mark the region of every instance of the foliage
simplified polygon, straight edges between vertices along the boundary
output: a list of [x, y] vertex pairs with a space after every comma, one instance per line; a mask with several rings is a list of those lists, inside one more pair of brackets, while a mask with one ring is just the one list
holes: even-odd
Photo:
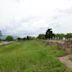
[[63, 39], [65, 36], [65, 34], [61, 33], [57, 33], [59, 34], [55, 34], [55, 37], [58, 39]]
[[31, 37], [27, 36], [27, 40], [30, 40], [30, 38]]
[[65, 36], [67, 39], [70, 38], [72, 38], [72, 33], [67, 33]]
[[21, 39], [23, 40], [27, 40], [27, 38], [25, 37], [23, 38]]
[[1, 39], [0, 39], [1, 42], [3, 40]]
[[43, 34], [39, 34], [37, 38], [40, 39], [45, 39], [45, 35]]
[[20, 41], [27, 40], [31, 40], [35, 39], [35, 38], [31, 36], [28, 36], [23, 38], [19, 37], [16, 39]]
[[23, 39], [19, 37], [16, 39], [19, 40], [19, 41]]
[[6, 39], [6, 41], [13, 41], [14, 40], [12, 36], [7, 36]]
[[0, 36], [2, 36], [2, 32], [0, 30]]
[[50, 28], [46, 31], [45, 38], [47, 39], [51, 39], [55, 36], [51, 28]]

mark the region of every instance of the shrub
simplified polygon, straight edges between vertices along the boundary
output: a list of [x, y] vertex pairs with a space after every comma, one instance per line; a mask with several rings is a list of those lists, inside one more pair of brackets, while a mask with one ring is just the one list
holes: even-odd
[[14, 40], [12, 36], [7, 36], [6, 39], [6, 41], [13, 41]]
[[45, 39], [45, 35], [43, 34], [38, 34], [40, 35], [36, 38], [41, 39]]

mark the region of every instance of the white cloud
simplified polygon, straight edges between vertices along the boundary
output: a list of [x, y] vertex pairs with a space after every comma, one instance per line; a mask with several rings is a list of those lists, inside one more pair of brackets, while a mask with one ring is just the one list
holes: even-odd
[[54, 30], [54, 32], [62, 32], [66, 33], [67, 32], [71, 32], [72, 20], [71, 21], [72, 17], [72, 14], [71, 16], [72, 10], [72, 0], [0, 0], [0, 29], [9, 34], [16, 34], [14, 35], [20, 34], [18, 35], [22, 34], [20, 35], [26, 34], [24, 35], [29, 34], [33, 34], [31, 35], [35, 34], [35, 35], [39, 33], [44, 33], [48, 27], [52, 27]]

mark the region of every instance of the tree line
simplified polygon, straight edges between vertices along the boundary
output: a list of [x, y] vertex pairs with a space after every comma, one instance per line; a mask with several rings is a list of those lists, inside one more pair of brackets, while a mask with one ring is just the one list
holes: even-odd
[[2, 38], [3, 36], [1, 30], [0, 32], [0, 41], [12, 41], [16, 40], [20, 41], [25, 40], [31, 40], [36, 38], [34, 37], [30, 36], [22, 37], [24, 38], [19, 37], [15, 38], [13, 36], [9, 35], [4, 38]]
[[[58, 39], [56, 40], [63, 39], [72, 39], [72, 33], [66, 33], [68, 34], [60, 33], [55, 34], [51, 28], [48, 28], [45, 34], [39, 34], [37, 37], [37, 38], [31, 36], [23, 37], [25, 38], [17, 37], [15, 40], [14, 37], [10, 35], [6, 36], [5, 40], [4, 38], [5, 41], [9, 41], [18, 40], [19, 41], [26, 40], [39, 39]], [[0, 37], [2, 36], [2, 32], [0, 30]], [[4, 39], [2, 39], [0, 38], [0, 41]]]
[[60, 33], [56, 33], [58, 34], [53, 33], [52, 29], [50, 27], [46, 32], [45, 34], [39, 34], [38, 37], [40, 39], [58, 39], [56, 40], [61, 39], [72, 39], [72, 33], [66, 33], [68, 34]]

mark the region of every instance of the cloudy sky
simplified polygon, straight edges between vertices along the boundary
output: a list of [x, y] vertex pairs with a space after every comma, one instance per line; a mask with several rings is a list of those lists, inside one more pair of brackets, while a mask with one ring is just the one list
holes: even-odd
[[22, 36], [31, 35], [36, 35], [40, 33], [45, 33], [45, 32], [48, 28], [52, 28], [55, 33], [65, 33], [72, 32], [72, 0], [0, 0], [0, 30], [2, 30], [3, 34], [7, 34], [16, 35], [14, 36], [18, 35]]

